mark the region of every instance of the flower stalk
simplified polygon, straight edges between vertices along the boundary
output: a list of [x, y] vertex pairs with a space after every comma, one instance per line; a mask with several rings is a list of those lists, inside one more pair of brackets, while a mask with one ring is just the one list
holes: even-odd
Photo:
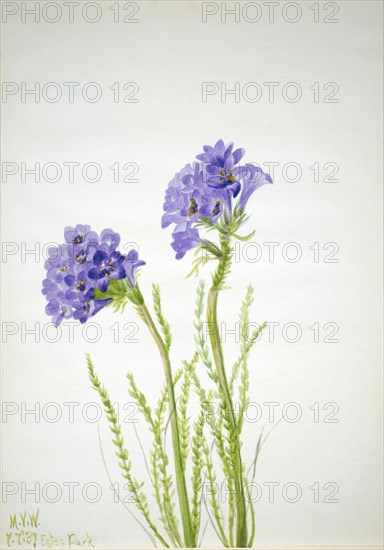
[[171, 364], [167, 348], [161, 336], [158, 331], [149, 311], [144, 302], [136, 306], [139, 314], [147, 326], [158, 348], [163, 364], [168, 394], [170, 413], [170, 423], [171, 429], [177, 490], [183, 527], [184, 541], [186, 548], [192, 548], [196, 546], [193, 533], [189, 503], [183, 465], [182, 453], [180, 443], [180, 433], [178, 421], [175, 395]]
[[207, 303], [207, 320], [211, 345], [220, 391], [225, 407], [226, 416], [229, 428], [231, 444], [232, 464], [235, 493], [236, 521], [236, 547], [243, 548], [248, 546], [247, 521], [247, 512], [243, 479], [243, 469], [237, 421], [233, 405], [232, 398], [226, 374], [222, 345], [218, 324], [217, 315], [218, 296], [223, 287], [224, 280], [230, 269], [232, 249], [229, 240], [222, 239], [222, 244], [221, 255], [217, 269], [213, 276], [212, 285], [208, 294]]

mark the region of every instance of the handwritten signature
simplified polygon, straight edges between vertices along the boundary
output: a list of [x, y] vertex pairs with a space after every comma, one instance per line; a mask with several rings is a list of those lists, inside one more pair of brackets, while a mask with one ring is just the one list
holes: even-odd
[[9, 530], [5, 533], [6, 543], [6, 548], [15, 548], [19, 547], [30, 548], [95, 548], [91, 535], [87, 532], [81, 536], [72, 532], [62, 536], [56, 536], [49, 532], [45, 532], [40, 529], [40, 523], [39, 519], [40, 511], [38, 507], [34, 512], [26, 511], [22, 513], [15, 513], [10, 515]]

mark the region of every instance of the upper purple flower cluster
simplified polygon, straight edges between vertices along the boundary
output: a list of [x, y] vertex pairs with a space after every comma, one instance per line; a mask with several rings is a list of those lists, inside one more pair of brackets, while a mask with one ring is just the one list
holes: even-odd
[[233, 217], [233, 199], [240, 196], [235, 206], [235, 212], [240, 213], [244, 211], [247, 201], [255, 190], [267, 183], [272, 183], [272, 179], [257, 166], [250, 164], [238, 165], [246, 152], [243, 148], [233, 150], [233, 142], [226, 146], [221, 139], [213, 146], [204, 146], [202, 154], [197, 155], [198, 162], [186, 165], [170, 182], [166, 191], [165, 200], [163, 208], [165, 212], [162, 217], [162, 228], [167, 227], [172, 223], [176, 225], [172, 233], [173, 239], [172, 246], [176, 253], [176, 258], [180, 259], [185, 255], [186, 251], [199, 245], [202, 241], [195, 225], [199, 220], [206, 219], [212, 225], [225, 213], [228, 221]]
[[49, 256], [45, 263], [47, 275], [43, 282], [42, 292], [46, 297], [48, 303], [45, 310], [48, 315], [52, 316], [52, 322], [57, 326], [65, 319], [73, 318], [78, 320], [82, 323], [102, 309], [111, 299], [95, 300], [95, 289], [97, 288], [104, 292], [108, 289], [110, 278], [117, 279], [127, 278], [132, 286], [135, 286], [135, 270], [146, 263], [139, 260], [137, 251], [132, 250], [126, 255], [121, 254], [117, 249], [120, 242], [120, 236], [111, 229], [104, 229], [99, 236], [86, 225], [78, 225], [74, 228], [69, 226], [64, 230], [65, 243], [56, 247], [51, 247], [48, 252]]

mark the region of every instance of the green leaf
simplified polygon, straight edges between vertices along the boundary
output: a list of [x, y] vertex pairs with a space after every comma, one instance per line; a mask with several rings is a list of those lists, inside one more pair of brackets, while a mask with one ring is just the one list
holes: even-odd
[[256, 231], [257, 230], [252, 231], [252, 232], [245, 236], [241, 236], [235, 233], [232, 233], [233, 237], [234, 237], [238, 240], [243, 241], [241, 242], [246, 242], [248, 241], [255, 235]]

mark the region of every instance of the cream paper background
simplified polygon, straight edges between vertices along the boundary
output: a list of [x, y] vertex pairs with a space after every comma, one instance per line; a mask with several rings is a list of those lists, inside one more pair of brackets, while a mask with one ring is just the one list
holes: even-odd
[[[63, 226], [86, 222], [98, 231], [110, 225], [121, 234], [123, 243], [136, 242], [147, 265], [141, 272], [141, 285], [148, 298], [153, 280], [161, 285], [165, 310], [174, 333], [174, 365], [191, 356], [195, 280], [184, 280], [193, 255], [174, 261], [169, 232], [159, 230], [164, 190], [175, 171], [194, 158], [204, 144], [212, 144], [221, 137], [246, 148], [249, 162], [279, 162], [272, 186], [261, 188], [249, 202], [250, 229], [257, 228], [255, 239], [264, 252], [258, 263], [239, 255], [230, 279], [231, 289], [220, 298], [220, 316], [231, 330], [247, 283], [255, 285], [255, 302], [251, 320], [279, 322], [273, 344], [265, 333], [253, 352], [251, 364], [251, 396], [264, 413], [258, 422], [248, 422], [244, 454], [249, 465], [261, 427], [270, 430], [267, 402], [277, 402], [275, 421], [280, 417], [285, 404], [295, 402], [303, 414], [298, 422], [281, 421], [264, 446], [256, 473], [263, 494], [256, 506], [257, 523], [256, 547], [380, 547], [381, 521], [380, 443], [381, 285], [380, 279], [381, 159], [381, 2], [339, 1], [338, 24], [314, 23], [310, 2], [299, 2], [303, 16], [294, 24], [282, 19], [283, 2], [276, 7], [275, 22], [269, 22], [267, 7], [260, 2], [262, 17], [256, 24], [213, 15], [203, 24], [201, 2], [140, 1], [137, 24], [113, 23], [109, 2], [100, 2], [103, 17], [93, 25], [76, 15], [72, 24], [64, 16], [58, 23], [20, 21], [20, 12], [3, 25], [3, 82], [52, 83], [74, 82], [98, 82], [104, 94], [98, 103], [87, 103], [77, 91], [75, 102], [21, 101], [20, 92], [3, 103], [3, 162], [33, 163], [96, 162], [104, 169], [101, 180], [95, 183], [85, 182], [80, 173], [72, 184], [65, 171], [57, 183], [11, 175], [2, 186], [2, 241], [15, 253], [3, 255], [3, 331], [18, 330], [3, 346], [3, 399], [14, 413], [3, 415], [3, 483], [17, 483], [17, 493], [3, 498], [3, 544], [5, 548], [10, 515], [40, 508], [40, 533], [63, 537], [90, 534], [97, 548], [142, 548], [151, 544], [113, 495], [100, 455], [97, 424], [89, 420], [97, 411], [86, 403], [99, 402], [88, 381], [83, 356], [90, 350], [98, 373], [116, 402], [129, 403], [125, 373], [130, 368], [153, 404], [162, 382], [162, 371], [155, 347], [130, 307], [122, 318], [107, 310], [97, 316], [85, 336], [76, 324], [72, 343], [67, 327], [53, 344], [41, 292], [44, 244], [62, 241]], [[264, 89], [260, 102], [234, 101], [233, 95], [221, 103], [219, 93], [202, 103], [202, 82], [258, 84]], [[109, 85], [134, 81], [139, 84], [138, 103], [114, 103]], [[139, 165], [138, 183], [114, 183], [109, 165], [134, 161]], [[313, 102], [312, 83], [338, 82], [338, 103]], [[121, 484], [104, 416], [100, 421], [102, 444], [113, 481]], [[310, 165], [337, 162], [338, 182], [315, 182]], [[131, 423], [122, 423], [138, 475], [146, 473]], [[322, 246], [332, 241], [339, 246], [338, 263], [314, 262], [311, 246], [319, 242], [322, 261], [327, 252]], [[283, 100], [280, 89], [288, 82], [298, 82], [304, 94], [296, 104]], [[303, 328], [300, 341], [291, 344], [282, 338], [282, 326], [295, 322]], [[290, 481], [300, 485], [303, 497], [295, 503], [284, 501], [281, 488]], [[293, 241], [302, 249], [302, 258], [294, 264], [283, 260], [282, 247]], [[303, 169], [299, 182], [286, 181], [281, 166], [294, 161]], [[87, 483], [99, 485], [103, 496], [93, 504], [81, 495]], [[137, 343], [123, 343], [125, 321], [138, 323]], [[323, 343], [325, 323], [337, 323], [339, 343]], [[44, 499], [45, 484], [57, 484], [62, 492], [55, 504]], [[323, 490], [326, 483], [338, 484], [337, 503], [322, 502], [332, 489]], [[236, 357], [235, 336], [227, 335], [227, 364]], [[265, 82], [279, 82], [275, 102], [269, 103]], [[269, 262], [265, 242], [278, 242], [275, 261]], [[38, 504], [31, 494], [22, 501], [22, 483], [30, 490], [37, 483]], [[20, 411], [40, 404], [39, 422]], [[338, 404], [333, 423], [322, 421], [335, 407], [323, 410], [326, 403]], [[279, 482], [274, 501], [269, 503], [268, 482]], [[208, 548], [218, 544], [210, 528], [203, 542]], [[320, 483], [320, 502], [315, 504], [311, 485]], [[320, 343], [315, 343], [311, 325], [320, 323]], [[68, 482], [76, 484], [74, 502], [68, 502]], [[113, 342], [112, 324], [120, 323], [119, 343]], [[145, 445], [149, 442], [142, 422], [136, 425]], [[312, 405], [320, 405], [320, 422], [314, 422]], [[41, 246], [42, 253], [23, 255], [22, 250]], [[72, 423], [67, 403], [77, 403]], [[37, 324], [39, 337], [24, 333]], [[90, 343], [96, 329], [102, 332], [98, 342]], [[321, 21], [328, 11], [319, 3]], [[202, 274], [209, 281], [209, 269]]]

